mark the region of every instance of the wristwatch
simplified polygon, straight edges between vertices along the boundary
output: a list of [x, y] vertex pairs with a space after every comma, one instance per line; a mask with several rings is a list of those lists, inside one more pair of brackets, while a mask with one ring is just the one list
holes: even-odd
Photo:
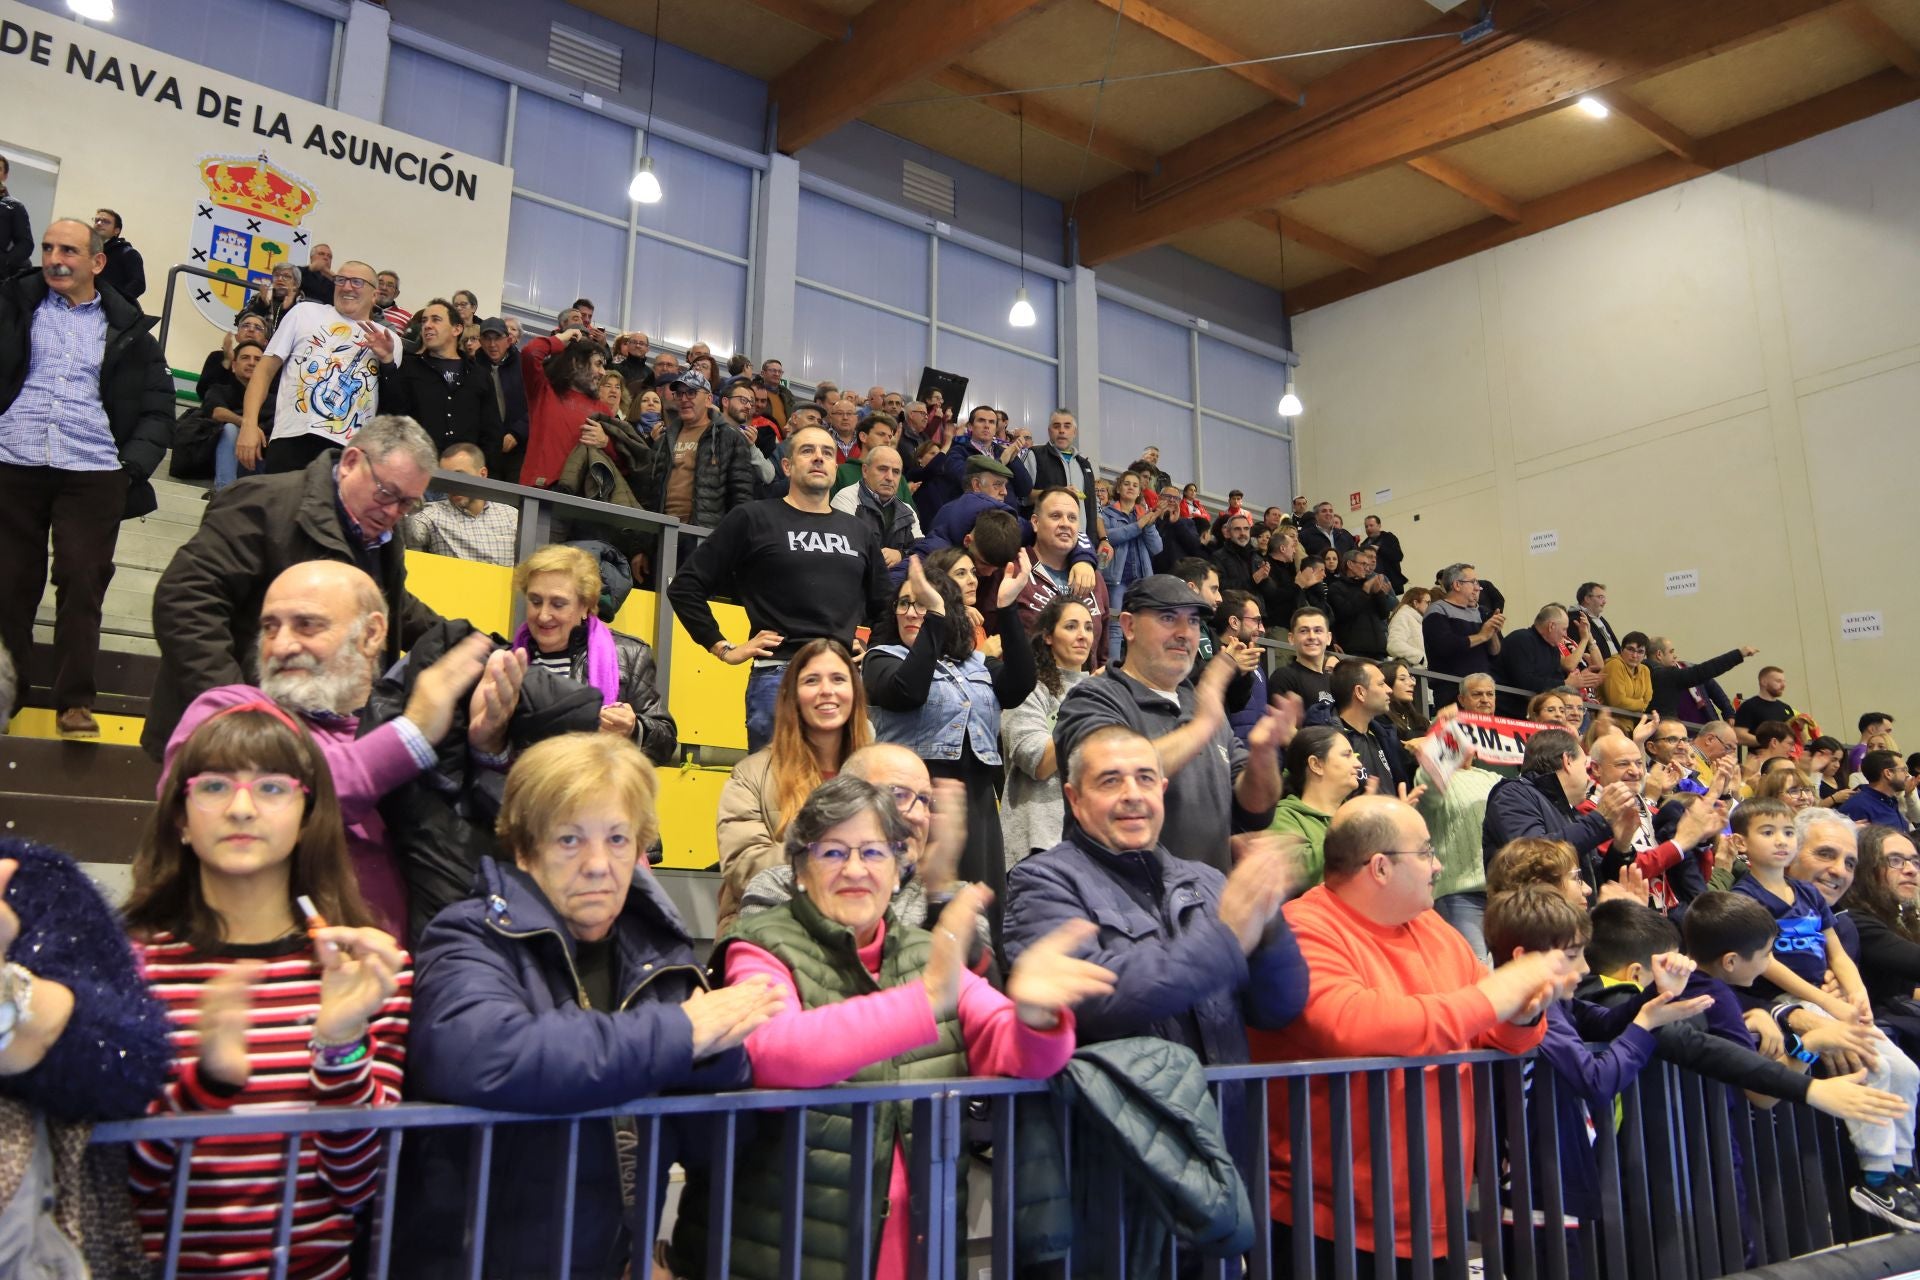
[[724, 639], [716, 643], [715, 650], [715, 656], [724, 659], [727, 654], [735, 647], [731, 642]]
[[31, 1019], [31, 1000], [35, 976], [22, 965], [9, 961], [0, 972], [0, 1053], [9, 1047], [17, 1030]]

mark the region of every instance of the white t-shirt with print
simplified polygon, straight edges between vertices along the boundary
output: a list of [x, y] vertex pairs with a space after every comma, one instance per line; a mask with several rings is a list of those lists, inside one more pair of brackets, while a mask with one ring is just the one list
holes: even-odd
[[[377, 413], [379, 361], [357, 324], [330, 305], [308, 300], [288, 311], [275, 330], [265, 353], [283, 361], [271, 439], [279, 440], [312, 434], [344, 446]], [[395, 364], [401, 357], [397, 340], [394, 349]]]

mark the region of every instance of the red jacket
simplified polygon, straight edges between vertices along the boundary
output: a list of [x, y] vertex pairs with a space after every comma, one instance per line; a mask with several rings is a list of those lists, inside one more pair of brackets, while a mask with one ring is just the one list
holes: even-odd
[[[1479, 1048], [1523, 1053], [1541, 1041], [1546, 1025], [1519, 1027], [1496, 1020], [1494, 1008], [1475, 985], [1487, 972], [1462, 936], [1431, 909], [1402, 927], [1382, 927], [1357, 913], [1322, 884], [1286, 905], [1283, 912], [1309, 969], [1309, 995], [1304, 1013], [1279, 1032], [1249, 1032], [1254, 1061], [1433, 1055]], [[1373, 1212], [1370, 1113], [1364, 1076], [1350, 1080], [1356, 1245], [1377, 1253]], [[1311, 1089], [1314, 1233], [1333, 1239], [1331, 1122], [1327, 1081], [1315, 1081]], [[1291, 1143], [1286, 1081], [1270, 1084], [1271, 1214], [1276, 1221], [1293, 1223]], [[1390, 1074], [1393, 1166], [1394, 1253], [1411, 1257], [1408, 1156], [1404, 1138], [1406, 1095], [1404, 1074]], [[1430, 1184], [1435, 1256], [1445, 1253], [1442, 1118], [1437, 1067], [1425, 1070]], [[1461, 1139], [1467, 1182], [1472, 1185], [1474, 1153], [1474, 1099], [1469, 1069], [1460, 1067]]]
[[544, 363], [564, 346], [552, 337], [535, 337], [526, 341], [520, 353], [528, 411], [529, 433], [521, 469], [521, 483], [535, 487], [549, 487], [557, 478], [567, 458], [579, 443], [580, 431], [590, 414], [606, 411], [596, 396], [571, 389], [555, 388], [546, 377]]

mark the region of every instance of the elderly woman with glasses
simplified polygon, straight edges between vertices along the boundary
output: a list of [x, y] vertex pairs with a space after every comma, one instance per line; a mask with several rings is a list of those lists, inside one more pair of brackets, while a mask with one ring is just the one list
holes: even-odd
[[[738, 1088], [748, 1081], [742, 1040], [782, 1005], [766, 979], [745, 979], [726, 991], [709, 990], [689, 932], [641, 857], [657, 830], [657, 775], [627, 737], [593, 732], [545, 739], [518, 757], [508, 777], [496, 828], [503, 856], [481, 859], [473, 895], [442, 910], [420, 940], [408, 1067], [410, 1092], [423, 1100], [557, 1116], [612, 1107], [663, 1092]], [[499, 1277], [566, 1276], [615, 1280], [650, 1243], [630, 1238], [631, 1209], [641, 1186], [664, 1188], [667, 1162], [693, 1160], [677, 1124], [661, 1126], [658, 1170], [637, 1170], [633, 1120], [583, 1121], [575, 1135], [564, 1122], [502, 1126], [491, 1145], [491, 1183], [482, 1273]], [[478, 1149], [465, 1131], [428, 1132], [406, 1141], [396, 1276], [454, 1275], [467, 1229], [466, 1195]], [[571, 1175], [573, 1220], [558, 1220], [553, 1208]], [[572, 1267], [556, 1268], [561, 1232], [571, 1233]]]
[[[745, 917], [717, 948], [712, 962], [729, 983], [767, 982], [787, 997], [786, 1009], [747, 1036], [746, 1049], [758, 1087], [792, 1088], [987, 1075], [1040, 1079], [1059, 1071], [1073, 1054], [1072, 1006], [1113, 989], [1111, 972], [1071, 955], [1096, 932], [1088, 921], [1070, 921], [1027, 949], [1008, 975], [1004, 996], [965, 967], [966, 948], [988, 893], [974, 885], [958, 893], [929, 933], [902, 925], [890, 909], [909, 830], [890, 795], [857, 778], [839, 776], [813, 792], [789, 826], [783, 845], [799, 891], [786, 905]], [[846, 1107], [815, 1107], [806, 1111], [807, 1170], [802, 1210], [802, 1274], [841, 1274], [851, 1250], [854, 1179], [869, 1179], [876, 1203], [893, 1207], [870, 1223], [877, 1278], [891, 1280], [908, 1274], [910, 1188], [905, 1155], [912, 1138], [908, 1103], [875, 1106], [871, 1165], [853, 1169], [854, 1136]], [[742, 1160], [734, 1192], [731, 1276], [771, 1279], [779, 1274], [783, 1201], [790, 1192], [779, 1160]], [[707, 1197], [689, 1189], [674, 1252], [684, 1258], [700, 1257]]]

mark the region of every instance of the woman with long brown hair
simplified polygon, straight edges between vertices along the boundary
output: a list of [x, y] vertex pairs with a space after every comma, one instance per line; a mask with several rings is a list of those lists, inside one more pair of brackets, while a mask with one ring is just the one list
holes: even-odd
[[773, 733], [767, 746], [738, 762], [719, 799], [717, 834], [722, 875], [717, 931], [723, 935], [739, 912], [745, 888], [755, 875], [783, 860], [779, 843], [791, 818], [821, 782], [836, 775], [848, 756], [873, 740], [864, 687], [851, 653], [836, 640], [820, 637], [803, 645], [785, 671], [776, 695]]
[[[276, 705], [264, 700], [233, 705], [211, 716], [181, 744], [162, 783], [156, 813], [134, 864], [134, 888], [124, 915], [152, 986], [174, 1021], [175, 1062], [156, 1111], [199, 1111], [263, 1105], [390, 1105], [400, 1098], [411, 961], [390, 936], [376, 929], [354, 882], [331, 772], [308, 732]], [[356, 1210], [373, 1195], [381, 1145], [370, 1132], [315, 1135], [290, 1188], [256, 1173], [285, 1159], [280, 1138], [233, 1139], [201, 1144], [191, 1155], [180, 1272], [226, 1274], [263, 1254], [283, 1196], [295, 1202], [289, 1276], [334, 1277], [348, 1274]], [[144, 1141], [132, 1149], [132, 1179], [147, 1252], [162, 1253], [173, 1185], [181, 1175], [175, 1144]]]
[[1064, 823], [1063, 771], [1053, 743], [1053, 729], [1062, 699], [1073, 686], [1084, 679], [1098, 639], [1098, 629], [1084, 602], [1064, 594], [1056, 595], [1037, 616], [1031, 632], [1037, 685], [1024, 702], [1002, 713], [1001, 735], [1007, 775], [1006, 789], [1000, 813], [1005, 854], [1009, 865], [1060, 842]]

